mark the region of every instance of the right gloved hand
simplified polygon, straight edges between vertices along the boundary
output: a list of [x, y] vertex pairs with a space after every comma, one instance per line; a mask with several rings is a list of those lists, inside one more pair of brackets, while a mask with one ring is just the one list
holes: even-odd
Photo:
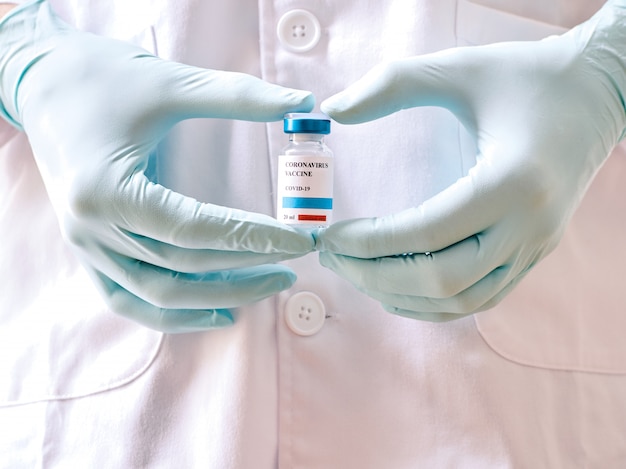
[[39, 168], [64, 235], [98, 285], [111, 309], [151, 328], [174, 333], [201, 330], [233, 323], [228, 309], [259, 300], [291, 286], [296, 276], [287, 268], [271, 263], [309, 253], [315, 244], [311, 236], [282, 225], [269, 216], [201, 203], [149, 181], [144, 174], [151, 154], [172, 125], [186, 118], [205, 117], [260, 121], [279, 120], [287, 111], [310, 111], [314, 100], [309, 92], [282, 88], [248, 75], [200, 69], [162, 60], [135, 46], [75, 30], [56, 17], [45, 0], [35, 0], [15, 8], [0, 21], [0, 114], [27, 133]]
[[340, 123], [356, 123], [370, 121], [400, 110], [420, 106], [442, 106], [455, 114], [474, 138], [477, 146], [477, 162], [467, 175], [433, 197], [401, 212], [381, 217], [341, 221], [318, 233], [318, 247], [322, 264], [341, 275], [393, 313], [422, 320], [445, 321], [488, 309], [504, 298], [538, 262], [556, 247], [587, 188], [615, 145], [626, 136], [626, 0], [611, 0], [591, 19], [563, 35], [533, 42], [513, 42], [453, 49], [381, 64], [342, 92], [322, 102], [321, 109]]

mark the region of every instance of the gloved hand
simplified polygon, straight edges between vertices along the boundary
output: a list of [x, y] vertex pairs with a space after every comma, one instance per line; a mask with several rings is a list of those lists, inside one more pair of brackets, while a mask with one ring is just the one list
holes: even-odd
[[133, 45], [74, 30], [54, 16], [47, 2], [40, 0], [13, 9], [0, 23], [0, 108], [8, 119], [25, 130], [63, 232], [113, 310], [151, 328], [171, 332], [201, 330], [233, 323], [228, 308], [254, 302], [289, 287], [296, 277], [289, 269], [271, 263], [305, 254], [313, 249], [313, 237], [288, 228], [271, 217], [197, 202], [149, 181], [144, 173], [157, 144], [174, 124], [186, 118], [207, 117], [257, 121], [278, 120], [288, 111], [309, 111], [314, 104], [311, 93], [274, 86], [248, 75], [205, 70], [162, 60]]
[[624, 104], [626, 85], [626, 1], [609, 1], [593, 18], [563, 35], [535, 42], [504, 43], [480, 47], [461, 48], [379, 65], [350, 87], [322, 103], [321, 109], [339, 122], [353, 124], [371, 120], [414, 106], [440, 106], [451, 110], [476, 139], [478, 160], [467, 176], [419, 206], [381, 218], [349, 220], [335, 224], [317, 235], [321, 263], [343, 276], [394, 313], [425, 320], [444, 321], [490, 308], [505, 296], [535, 264], [554, 248], [592, 179], [616, 143], [622, 138], [626, 123]]

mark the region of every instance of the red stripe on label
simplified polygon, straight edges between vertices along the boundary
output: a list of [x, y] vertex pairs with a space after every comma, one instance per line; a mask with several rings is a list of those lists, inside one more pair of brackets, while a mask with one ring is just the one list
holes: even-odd
[[298, 221], [311, 221], [324, 222], [328, 219], [326, 215], [311, 215], [299, 214], [298, 217]]

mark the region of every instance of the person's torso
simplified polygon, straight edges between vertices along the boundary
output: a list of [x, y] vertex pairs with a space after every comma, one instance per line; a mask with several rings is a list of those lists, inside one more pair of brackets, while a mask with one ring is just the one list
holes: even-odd
[[[42, 192], [36, 202], [46, 215], [37, 222], [48, 228], [10, 241], [35, 256], [45, 232], [58, 255], [43, 265], [47, 271], [35, 279], [28, 294], [17, 292], [6, 301], [35, 321], [50, 302], [67, 312], [62, 329], [50, 315], [25, 352], [14, 342], [4, 360], [23, 385], [4, 390], [0, 406], [75, 398], [77, 408], [92, 395], [124, 401], [123, 386], [171, 387], [162, 410], [171, 429], [163, 433], [176, 442], [161, 460], [207, 467], [273, 467], [277, 457], [280, 467], [495, 467], [532, 461], [536, 453], [526, 452], [553, 431], [562, 432], [561, 439], [576, 438], [578, 429], [557, 423], [541, 427], [519, 424], [520, 440], [511, 441], [506, 427], [525, 415], [576, 413], [574, 402], [553, 413], [561, 390], [567, 389], [569, 377], [551, 373], [555, 369], [583, 371], [575, 376], [589, 387], [586, 403], [606, 377], [591, 380], [596, 372], [626, 373], [618, 358], [619, 345], [597, 357], [590, 346], [582, 351], [576, 338], [593, 320], [582, 312], [569, 322], [570, 300], [564, 299], [562, 290], [576, 289], [585, 305], [602, 296], [607, 325], [594, 332], [600, 341], [621, 308], [612, 283], [594, 282], [583, 273], [606, 269], [615, 257], [609, 251], [591, 259], [578, 259], [581, 233], [587, 236], [591, 217], [602, 240], [626, 232], [622, 222], [609, 223], [612, 186], [605, 183], [626, 172], [622, 155], [609, 161], [611, 171], [602, 173], [561, 247], [495, 311], [473, 318], [438, 326], [393, 316], [353, 287], [319, 265], [315, 253], [287, 263], [299, 275], [296, 285], [276, 297], [234, 312], [238, 323], [229, 330], [165, 338], [110, 315], [84, 284], [85, 278], [57, 235], [48, 235], [55, 224]], [[58, 0], [51, 2], [62, 16], [79, 28], [134, 42], [163, 58], [209, 68], [243, 71], [284, 86], [313, 90], [318, 102], [349, 85], [381, 61], [465, 45], [506, 40], [532, 40], [565, 30], [590, 16], [603, 2], [419, 0], [381, 2], [275, 1], [202, 2], [198, 1], [76, 2]], [[411, 109], [368, 124], [345, 126], [334, 123], [327, 142], [335, 154], [335, 219], [378, 216], [417, 205], [464, 175], [473, 163], [473, 144], [452, 114], [439, 108]], [[189, 121], [176, 128], [161, 144], [153, 179], [204, 202], [275, 214], [276, 157], [287, 140], [280, 122], [266, 124], [206, 119]], [[277, 29], [283, 16], [303, 8], [319, 21], [319, 39], [306, 52], [295, 51]], [[308, 337], [292, 331], [286, 320], [302, 292], [321, 301], [325, 322], [318, 332]], [[559, 328], [568, 319], [567, 338], [555, 345], [544, 328], [525, 327], [548, 315], [550, 327]], [[82, 337], [75, 348], [91, 348], [78, 362], [63, 359], [74, 336]], [[72, 423], [67, 437], [58, 439], [59, 459], [81, 436]], [[508, 349], [519, 322], [533, 346]], [[100, 334], [102, 322], [121, 331], [114, 337], [94, 344], [90, 338]], [[80, 287], [85, 293], [81, 307], [68, 296], [58, 296], [60, 286], [71, 292]], [[7, 319], [7, 336], [24, 334], [25, 324]], [[554, 280], [554, 270], [565, 278], [554, 291], [544, 285]], [[52, 330], [58, 331], [52, 347], [40, 345]], [[173, 372], [173, 362], [190, 361], [185, 371]], [[28, 356], [37, 358], [18, 370], [14, 363]], [[537, 399], [527, 391], [533, 386], [544, 390]], [[128, 428], [129, 441], [146, 441]], [[93, 418], [104, 427], [113, 423], [101, 416]], [[18, 187], [25, 192], [41, 182], [35, 181]], [[185, 441], [191, 433], [207, 444]], [[42, 365], [57, 360], [62, 371]], [[28, 384], [40, 376], [45, 385]], [[493, 383], [499, 376], [507, 376], [506, 382]], [[3, 253], [14, 264], [19, 259]], [[28, 280], [28, 268], [19, 283]]]

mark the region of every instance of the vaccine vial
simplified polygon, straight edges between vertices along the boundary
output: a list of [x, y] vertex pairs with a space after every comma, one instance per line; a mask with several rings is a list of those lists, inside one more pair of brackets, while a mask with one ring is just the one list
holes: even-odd
[[324, 137], [330, 133], [330, 118], [323, 113], [289, 113], [284, 116], [284, 132], [289, 135], [289, 143], [281, 152], [278, 158], [277, 219], [286, 224], [304, 228], [327, 227], [332, 222], [333, 200], [333, 154], [324, 141]]

